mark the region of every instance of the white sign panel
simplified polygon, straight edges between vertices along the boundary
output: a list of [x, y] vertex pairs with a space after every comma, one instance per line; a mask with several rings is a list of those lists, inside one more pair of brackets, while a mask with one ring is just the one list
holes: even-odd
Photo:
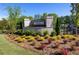
[[25, 19], [24, 22], [24, 27], [26, 27], [30, 26], [30, 24], [31, 20], [27, 19]]

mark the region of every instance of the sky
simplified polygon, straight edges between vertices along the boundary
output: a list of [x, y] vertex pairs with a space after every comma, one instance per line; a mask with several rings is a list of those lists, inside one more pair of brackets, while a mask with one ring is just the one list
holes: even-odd
[[8, 6], [15, 7], [16, 7], [16, 6], [21, 8], [21, 15], [28, 16], [33, 16], [37, 14], [41, 14], [40, 15], [44, 13], [55, 13], [59, 16], [64, 16], [72, 14], [70, 12], [71, 8], [69, 3], [0, 3], [0, 19], [3, 18], [7, 17], [8, 15], [8, 13], [6, 9]]

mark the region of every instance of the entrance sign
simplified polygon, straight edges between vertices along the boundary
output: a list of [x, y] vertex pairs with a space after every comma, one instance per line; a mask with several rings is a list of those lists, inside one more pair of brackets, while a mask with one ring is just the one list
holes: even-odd
[[24, 19], [24, 27], [29, 27], [27, 26], [34, 27], [44, 27], [49, 28], [53, 27], [52, 22], [53, 24], [53, 16], [48, 16], [47, 15], [46, 20], [31, 20], [29, 19], [30, 18]]
[[33, 23], [31, 25], [34, 27], [45, 27], [46, 25], [45, 21], [43, 20], [34, 20], [30, 23]]

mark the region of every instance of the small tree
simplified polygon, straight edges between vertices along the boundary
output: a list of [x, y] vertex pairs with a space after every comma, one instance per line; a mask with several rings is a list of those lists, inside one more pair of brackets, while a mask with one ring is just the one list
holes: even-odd
[[60, 25], [61, 23], [59, 18], [57, 18], [55, 26], [55, 30], [57, 36], [58, 35], [60, 34]]
[[8, 21], [10, 29], [12, 33], [16, 31], [16, 25], [18, 21], [18, 19], [20, 15], [20, 8], [16, 7], [8, 7], [6, 8], [9, 16], [8, 17]]
[[77, 33], [77, 27], [79, 27], [79, 3], [71, 3], [72, 11], [71, 9], [72, 17], [72, 21], [73, 19], [75, 26], [76, 24], [76, 35]]

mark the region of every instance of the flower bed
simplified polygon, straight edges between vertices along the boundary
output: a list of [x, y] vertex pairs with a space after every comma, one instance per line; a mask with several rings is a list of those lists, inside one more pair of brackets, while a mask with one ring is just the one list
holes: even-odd
[[44, 36], [38, 36], [40, 35], [34, 36], [24, 36], [26, 35], [21, 36], [11, 35], [11, 34], [6, 36], [9, 38], [11, 38], [9, 39], [15, 42], [19, 45], [23, 47], [28, 48], [35, 51], [40, 53], [41, 54], [54, 55], [66, 55], [70, 54], [68, 55], [75, 54], [79, 54], [78, 52], [75, 51], [79, 51], [79, 41], [78, 37], [77, 37], [73, 35], [64, 35], [60, 36], [62, 35], [54, 36], [53, 37], [48, 35]]

